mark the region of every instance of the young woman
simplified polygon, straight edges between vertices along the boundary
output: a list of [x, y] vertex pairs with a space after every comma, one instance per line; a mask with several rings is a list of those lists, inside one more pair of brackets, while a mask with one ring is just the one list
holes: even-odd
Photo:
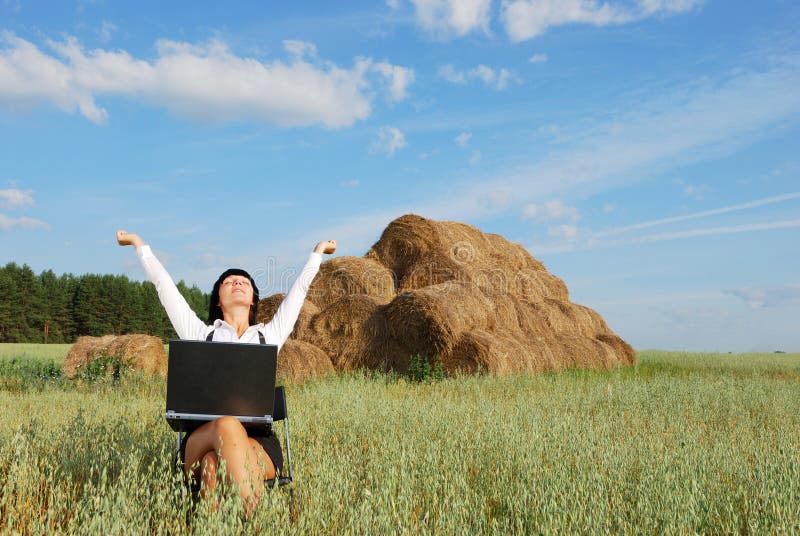
[[[319, 270], [322, 254], [332, 254], [336, 248], [335, 240], [321, 242], [317, 244], [271, 321], [266, 324], [255, 324], [259, 293], [254, 281], [245, 270], [229, 269], [222, 273], [214, 285], [211, 293], [208, 324], [199, 319], [180, 293], [173, 281], [151, 250], [138, 235], [120, 230], [117, 234], [117, 241], [121, 246], [133, 245], [149, 280], [155, 284], [160, 299], [178, 336], [183, 339], [231, 342], [273, 344], [280, 349], [293, 329], [311, 282]], [[225, 459], [227, 476], [236, 485], [245, 504], [253, 505], [258, 499], [264, 480], [274, 478], [283, 461], [280, 444], [274, 433], [248, 431], [235, 417], [222, 417], [191, 430], [185, 441], [181, 457], [186, 471], [202, 482], [201, 495], [205, 496], [216, 487], [219, 462]]]

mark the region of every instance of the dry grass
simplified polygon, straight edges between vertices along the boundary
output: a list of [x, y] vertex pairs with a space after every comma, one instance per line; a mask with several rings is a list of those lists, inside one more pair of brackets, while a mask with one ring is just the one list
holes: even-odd
[[253, 518], [244, 523], [239, 499], [224, 496], [216, 513], [193, 501], [174, 466], [175, 435], [164, 421], [163, 378], [131, 376], [115, 383], [55, 382], [12, 391], [0, 389], [0, 534], [248, 534], [253, 533], [350, 534], [797, 534], [800, 522], [800, 355], [721, 355], [644, 352], [635, 367], [502, 376], [461, 376], [430, 383], [410, 383], [394, 375], [334, 374], [322, 380], [287, 385], [295, 479], [292, 493], [276, 489], [264, 493]]

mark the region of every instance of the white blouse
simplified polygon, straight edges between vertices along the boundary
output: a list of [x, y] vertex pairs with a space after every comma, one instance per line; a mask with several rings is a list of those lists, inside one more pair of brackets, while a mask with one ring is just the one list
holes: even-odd
[[213, 324], [208, 325], [199, 318], [180, 293], [167, 271], [154, 255], [149, 245], [143, 245], [135, 249], [149, 280], [155, 285], [158, 295], [179, 338], [193, 340], [204, 340], [213, 329], [213, 341], [224, 342], [259, 343], [258, 332], [262, 333], [267, 344], [277, 345], [279, 350], [291, 334], [312, 281], [318, 272], [322, 258], [321, 254], [312, 252], [301, 272], [295, 280], [271, 321], [266, 324], [262, 323], [250, 326], [239, 338], [234, 328], [222, 319], [215, 320]]

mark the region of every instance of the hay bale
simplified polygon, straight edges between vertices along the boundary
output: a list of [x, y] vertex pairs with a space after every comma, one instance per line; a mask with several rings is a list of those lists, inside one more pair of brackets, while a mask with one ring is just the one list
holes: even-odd
[[542, 302], [533, 303], [529, 306], [542, 318], [543, 317], [552, 334], [575, 335], [589, 338], [593, 338], [600, 334], [609, 333], [608, 326], [597, 312], [585, 306], [565, 301], [547, 298]]
[[319, 272], [312, 283], [307, 294], [307, 299], [311, 301], [321, 309], [325, 308], [345, 296], [362, 294], [372, 297], [379, 303], [384, 304], [389, 302], [395, 295], [396, 284], [393, 272], [374, 259], [344, 256], [331, 259], [321, 264]]
[[164, 376], [167, 370], [167, 358], [163, 343], [160, 338], [147, 335], [133, 334], [117, 336], [109, 335], [101, 337], [80, 337], [71, 347], [62, 365], [62, 371], [66, 377], [73, 378], [87, 365], [99, 359], [110, 359], [117, 371], [122, 367], [127, 367], [150, 374]]
[[288, 340], [281, 348], [278, 358], [277, 378], [294, 382], [301, 382], [309, 379], [322, 377], [334, 371], [333, 365], [327, 354], [321, 349], [307, 342], [298, 340]]
[[109, 335], [102, 337], [80, 336], [70, 348], [65, 358], [61, 368], [63, 374], [69, 378], [73, 378], [77, 375], [81, 368], [95, 359], [100, 356], [103, 349], [107, 348], [114, 336]]
[[406, 215], [392, 221], [383, 232], [380, 238], [364, 256], [369, 259], [374, 259], [391, 270], [397, 279], [398, 291], [415, 289], [455, 280], [465, 282], [471, 280], [462, 266], [474, 262], [475, 249], [469, 241], [470, 232], [463, 229], [456, 229], [449, 233], [450, 243], [442, 234], [442, 225], [438, 222], [415, 215]]
[[450, 351], [462, 333], [476, 329], [485, 329], [490, 322], [492, 311], [489, 301], [479, 292], [475, 292], [466, 284], [455, 281], [449, 282], [408, 291], [396, 297], [383, 311], [387, 323], [389, 335], [413, 353], [429, 357], [436, 355], [442, 355]]
[[[304, 339], [304, 334], [313, 316], [319, 312], [319, 308], [309, 300], [305, 299], [289, 339]], [[266, 324], [271, 320], [285, 297], [285, 293], [278, 293], [262, 299], [259, 301], [257, 313], [257, 322]]]
[[619, 361], [620, 366], [636, 366], [636, 353], [630, 345], [621, 338], [609, 330], [609, 332], [598, 334], [595, 338], [599, 341], [611, 347], [614, 351]]
[[332, 303], [312, 318], [305, 339], [309, 342], [323, 349], [329, 356], [335, 367], [340, 370], [349, 370], [362, 367], [373, 360], [368, 355], [373, 349], [373, 342], [387, 339], [386, 322], [380, 310], [381, 303], [373, 297], [365, 294], [347, 295]]
[[560, 370], [570, 367], [577, 358], [570, 354], [566, 357], [566, 351], [573, 349], [564, 347], [564, 343], [551, 336], [521, 340], [517, 333], [505, 330], [492, 331], [474, 330], [463, 334], [451, 351], [443, 357], [443, 367], [446, 373], [452, 374], [457, 371], [470, 373], [484, 372], [496, 375], [516, 374], [526, 372], [541, 372], [549, 370]]
[[550, 345], [556, 360], [563, 366], [560, 368], [587, 368], [591, 369], [606, 368], [612, 368], [623, 364], [620, 356], [618, 356], [612, 347], [596, 339], [582, 336], [560, 334], [555, 336]]
[[568, 299], [568, 293], [563, 281], [547, 272], [542, 264], [536, 260], [519, 244], [513, 244], [498, 235], [485, 234], [476, 228], [459, 222], [439, 222], [412, 215], [405, 215], [391, 222], [365, 257], [379, 262], [395, 273], [398, 291], [417, 289], [450, 281], [470, 283], [488, 295], [507, 294], [520, 294], [529, 301], [540, 301], [547, 297], [564, 300]]
[[530, 269], [540, 271], [546, 271], [544, 265], [530, 254], [525, 247], [518, 243], [514, 243], [509, 241], [500, 235], [492, 233], [486, 233], [484, 235], [491, 245], [490, 254], [491, 260], [497, 264], [503, 265], [513, 270], [521, 270]]
[[529, 349], [510, 332], [492, 332], [481, 330], [473, 330], [462, 334], [458, 341], [450, 351], [442, 357], [442, 365], [444, 372], [450, 375], [461, 373], [487, 373], [497, 375], [506, 375], [529, 370], [527, 356]]

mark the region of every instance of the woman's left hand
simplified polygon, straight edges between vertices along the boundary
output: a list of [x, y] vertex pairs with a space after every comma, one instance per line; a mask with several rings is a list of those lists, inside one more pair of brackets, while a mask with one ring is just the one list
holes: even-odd
[[337, 244], [335, 240], [328, 241], [324, 241], [317, 244], [314, 250], [314, 252], [321, 254], [331, 254], [335, 252]]

